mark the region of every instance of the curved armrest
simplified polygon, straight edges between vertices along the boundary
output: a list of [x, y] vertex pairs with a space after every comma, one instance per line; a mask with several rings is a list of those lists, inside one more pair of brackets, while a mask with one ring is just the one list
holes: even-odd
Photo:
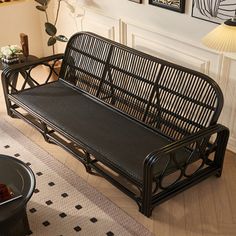
[[[146, 158], [144, 162], [143, 177], [143, 182], [144, 184], [142, 193], [143, 203], [143, 209], [148, 212], [148, 203], [158, 204], [177, 194], [185, 189], [190, 187], [211, 175], [216, 174], [214, 175], [220, 176], [222, 171], [224, 156], [229, 135], [229, 129], [222, 125], [217, 124], [201, 130], [182, 139], [174, 142], [158, 150], [151, 152]], [[176, 153], [182, 151], [179, 149], [189, 148], [191, 144], [197, 144], [191, 149], [193, 150], [190, 154], [190, 159], [182, 165], [177, 163]], [[186, 169], [191, 162], [188, 161], [197, 153], [198, 153], [203, 161], [196, 171], [190, 173], [186, 173]], [[157, 163], [166, 163], [167, 154], [169, 157], [168, 164], [162, 166], [158, 176], [154, 176], [154, 168], [159, 167]], [[175, 180], [170, 183], [163, 183], [166, 176], [177, 171]], [[212, 150], [208, 150], [208, 145], [210, 137], [215, 134], [217, 134]], [[215, 153], [213, 160], [209, 160], [208, 155], [211, 151]], [[176, 167], [171, 170], [167, 169], [169, 163], [174, 163]], [[154, 190], [153, 188], [153, 179], [156, 183]]]
[[[2, 72], [2, 80], [3, 86], [7, 86], [9, 85], [14, 87], [14, 85], [10, 84], [10, 79], [20, 73], [24, 73], [28, 71], [30, 71], [34, 68], [40, 65], [45, 65], [49, 67], [50, 67], [51, 71], [54, 67], [56, 62], [63, 59], [64, 55], [65, 54], [55, 54], [57, 55], [53, 55], [36, 59], [32, 61], [15, 64], [13, 64], [8, 67], [4, 68], [4, 69]], [[54, 62], [50, 64], [49, 63], [49, 62]], [[26, 78], [26, 76], [22, 76], [25, 78]]]
[[221, 124], [217, 124], [201, 130], [200, 131], [183, 138], [183, 139], [176, 141], [158, 150], [156, 150], [152, 152], [147, 155], [144, 161], [144, 172], [151, 169], [162, 157], [163, 155], [171, 153], [176, 151], [182, 148], [186, 148], [197, 141], [200, 141], [204, 139], [208, 142], [210, 138], [213, 134], [217, 134], [217, 136], [216, 140], [214, 144], [214, 150], [216, 153], [216, 158], [215, 160], [220, 162], [220, 164], [222, 164], [224, 155], [226, 148], [229, 135], [229, 129]]
[[[8, 97], [9, 94], [17, 92], [26, 89], [30, 87], [34, 87], [43, 84], [45, 84], [51, 81], [59, 75], [59, 69], [56, 69], [57, 62], [63, 59], [64, 54], [57, 54], [50, 56], [41, 58], [33, 60], [7, 66], [3, 71], [1, 76], [2, 78], [2, 82], [5, 100], [7, 111], [8, 114], [12, 116], [10, 109], [12, 105]], [[42, 65], [48, 68], [44, 74], [43, 73], [43, 78], [36, 78], [39, 73], [33, 73], [37, 67]]]
[[[52, 74], [55, 73], [58, 77], [58, 74], [55, 69], [56, 64], [58, 61], [63, 59], [64, 54], [55, 54], [57, 55], [53, 55], [45, 57], [44, 57], [30, 61], [11, 65], [5, 68], [2, 73], [2, 80], [4, 91], [4, 93], [9, 94], [9, 93], [25, 89], [27, 84], [31, 87], [33, 87], [39, 85], [39, 83], [34, 79], [34, 75], [30, 72], [38, 66], [43, 65], [49, 68], [48, 73], [48, 75], [43, 79], [42, 79], [40, 83], [47, 83], [49, 80]], [[18, 88], [17, 89], [18, 76], [20, 73], [25, 81], [25, 82], [22, 87]]]

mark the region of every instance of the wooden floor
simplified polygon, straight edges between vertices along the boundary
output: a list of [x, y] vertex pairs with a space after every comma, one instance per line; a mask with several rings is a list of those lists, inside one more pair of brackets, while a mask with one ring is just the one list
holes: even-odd
[[114, 187], [101, 177], [96, 177], [89, 175], [85, 172], [84, 168], [77, 160], [60, 148], [55, 145], [46, 143], [41, 135], [27, 124], [20, 120], [11, 118], [6, 116], [6, 111], [1, 87], [0, 90], [0, 115], [1, 119], [5, 118], [9, 123], [13, 125], [28, 137], [60, 161], [70, 168], [77, 174], [83, 177], [89, 184], [93, 186], [101, 192], [117, 205], [138, 221], [145, 226], [156, 235], [161, 236], [236, 236], [236, 154], [228, 151], [226, 155], [223, 174], [221, 178], [212, 177], [186, 191], [157, 207], [155, 209], [151, 218], [147, 218], [138, 212], [136, 203]]

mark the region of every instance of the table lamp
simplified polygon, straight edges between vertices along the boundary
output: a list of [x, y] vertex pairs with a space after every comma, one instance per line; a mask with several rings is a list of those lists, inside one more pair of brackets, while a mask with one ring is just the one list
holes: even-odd
[[236, 13], [235, 11], [235, 15], [233, 18], [226, 21], [217, 27], [209, 33], [202, 39], [202, 43], [206, 46], [215, 50], [222, 52], [236, 52]]

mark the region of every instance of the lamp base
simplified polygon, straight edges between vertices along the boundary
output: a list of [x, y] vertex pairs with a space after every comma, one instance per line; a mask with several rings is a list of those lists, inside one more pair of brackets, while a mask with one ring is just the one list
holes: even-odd
[[226, 25], [231, 26], [236, 26], [236, 19], [234, 18], [230, 19], [229, 19], [223, 23]]

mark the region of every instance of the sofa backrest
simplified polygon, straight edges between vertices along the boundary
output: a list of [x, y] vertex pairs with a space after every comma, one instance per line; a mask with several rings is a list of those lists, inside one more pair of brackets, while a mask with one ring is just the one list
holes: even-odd
[[216, 123], [222, 109], [223, 103], [223, 95], [218, 85], [210, 78], [203, 74], [149, 55], [94, 34], [86, 32], [82, 32], [72, 36], [68, 43], [63, 61], [60, 78], [72, 83], [80, 89], [116, 108], [122, 112], [152, 128], [160, 131], [169, 138], [176, 140], [210, 125]]

